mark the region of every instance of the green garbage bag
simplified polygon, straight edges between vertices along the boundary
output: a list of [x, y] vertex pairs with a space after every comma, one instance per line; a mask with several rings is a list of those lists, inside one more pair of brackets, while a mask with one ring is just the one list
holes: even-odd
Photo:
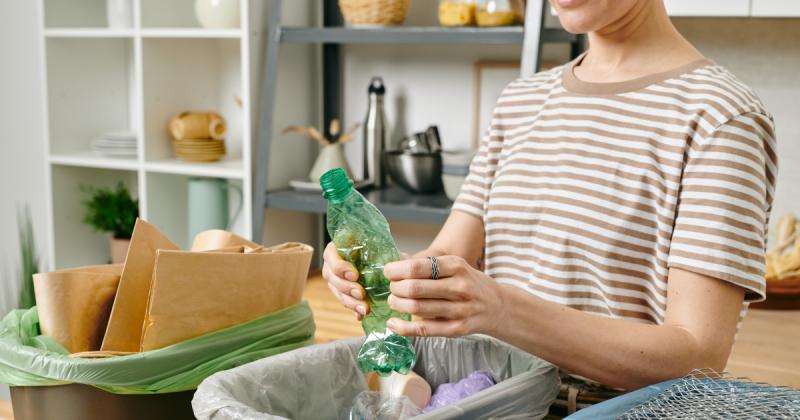
[[130, 355], [98, 359], [86, 359], [70, 357], [65, 349], [52, 338], [40, 335], [37, 307], [26, 310], [14, 310], [0, 322], [0, 382], [12, 386], [44, 386], [77, 383], [91, 385], [115, 394], [145, 394], [179, 392], [194, 389], [208, 376], [252, 361], [312, 344], [315, 330], [312, 314], [306, 301], [253, 320], [159, 349]]

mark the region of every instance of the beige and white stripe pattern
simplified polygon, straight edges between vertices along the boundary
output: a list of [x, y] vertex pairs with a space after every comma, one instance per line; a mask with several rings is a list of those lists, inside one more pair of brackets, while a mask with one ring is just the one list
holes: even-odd
[[771, 116], [752, 92], [723, 68], [704, 59], [671, 71], [621, 83], [596, 84], [579, 81], [571, 71], [577, 61], [509, 84], [498, 101], [493, 121], [472, 164], [468, 178], [453, 208], [482, 218], [486, 230], [485, 271], [502, 283], [516, 285], [545, 299], [601, 315], [653, 323], [663, 323], [667, 300], [667, 271], [672, 266], [732, 282], [746, 289], [746, 300], [764, 298], [764, 247], [776, 173], [775, 141]]

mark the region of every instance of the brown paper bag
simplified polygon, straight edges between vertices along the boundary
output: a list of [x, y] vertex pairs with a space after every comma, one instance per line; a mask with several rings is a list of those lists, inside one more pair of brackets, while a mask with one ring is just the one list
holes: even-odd
[[305, 244], [289, 243], [270, 248], [241, 246], [214, 251], [198, 252], [160, 250], [157, 255], [141, 346], [142, 351], [152, 350], [254, 319], [301, 301], [313, 250]]
[[89, 266], [34, 275], [34, 288], [42, 334], [51, 336], [72, 353], [99, 350], [120, 278], [122, 265], [102, 265], [100, 266]]
[[216, 250], [236, 246], [246, 246], [254, 249], [262, 246], [257, 244], [228, 231], [214, 229], [201, 232], [195, 235], [190, 251], [198, 252]]
[[137, 219], [132, 236], [125, 264], [121, 276], [118, 289], [102, 344], [101, 350], [108, 352], [137, 352], [140, 348], [142, 330], [156, 257], [158, 249], [173, 250], [179, 250], [177, 246], [152, 225], [141, 219]]

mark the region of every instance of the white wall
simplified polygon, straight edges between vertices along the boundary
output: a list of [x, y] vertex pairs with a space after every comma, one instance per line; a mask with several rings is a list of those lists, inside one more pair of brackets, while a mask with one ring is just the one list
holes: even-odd
[[[44, 133], [43, 108], [40, 78], [41, 60], [40, 56], [41, 48], [36, 2], [29, 0], [1, 0], [0, 5], [0, 56], [2, 60], [0, 67], [0, 126], [3, 130], [0, 140], [0, 238], [0, 312], [3, 316], [16, 304], [18, 291], [16, 273], [19, 265], [16, 215], [16, 206], [26, 203], [30, 204], [40, 256], [44, 254], [45, 226]], [[0, 399], [8, 399], [7, 389], [0, 385]]]

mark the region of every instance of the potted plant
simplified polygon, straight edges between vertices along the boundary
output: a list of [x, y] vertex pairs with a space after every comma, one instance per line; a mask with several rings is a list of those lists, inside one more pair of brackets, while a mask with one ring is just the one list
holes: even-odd
[[90, 197], [83, 202], [86, 212], [84, 222], [99, 231], [111, 233], [111, 263], [124, 263], [135, 223], [138, 216], [138, 200], [134, 199], [121, 181], [115, 188], [98, 188], [84, 185], [80, 188]]

